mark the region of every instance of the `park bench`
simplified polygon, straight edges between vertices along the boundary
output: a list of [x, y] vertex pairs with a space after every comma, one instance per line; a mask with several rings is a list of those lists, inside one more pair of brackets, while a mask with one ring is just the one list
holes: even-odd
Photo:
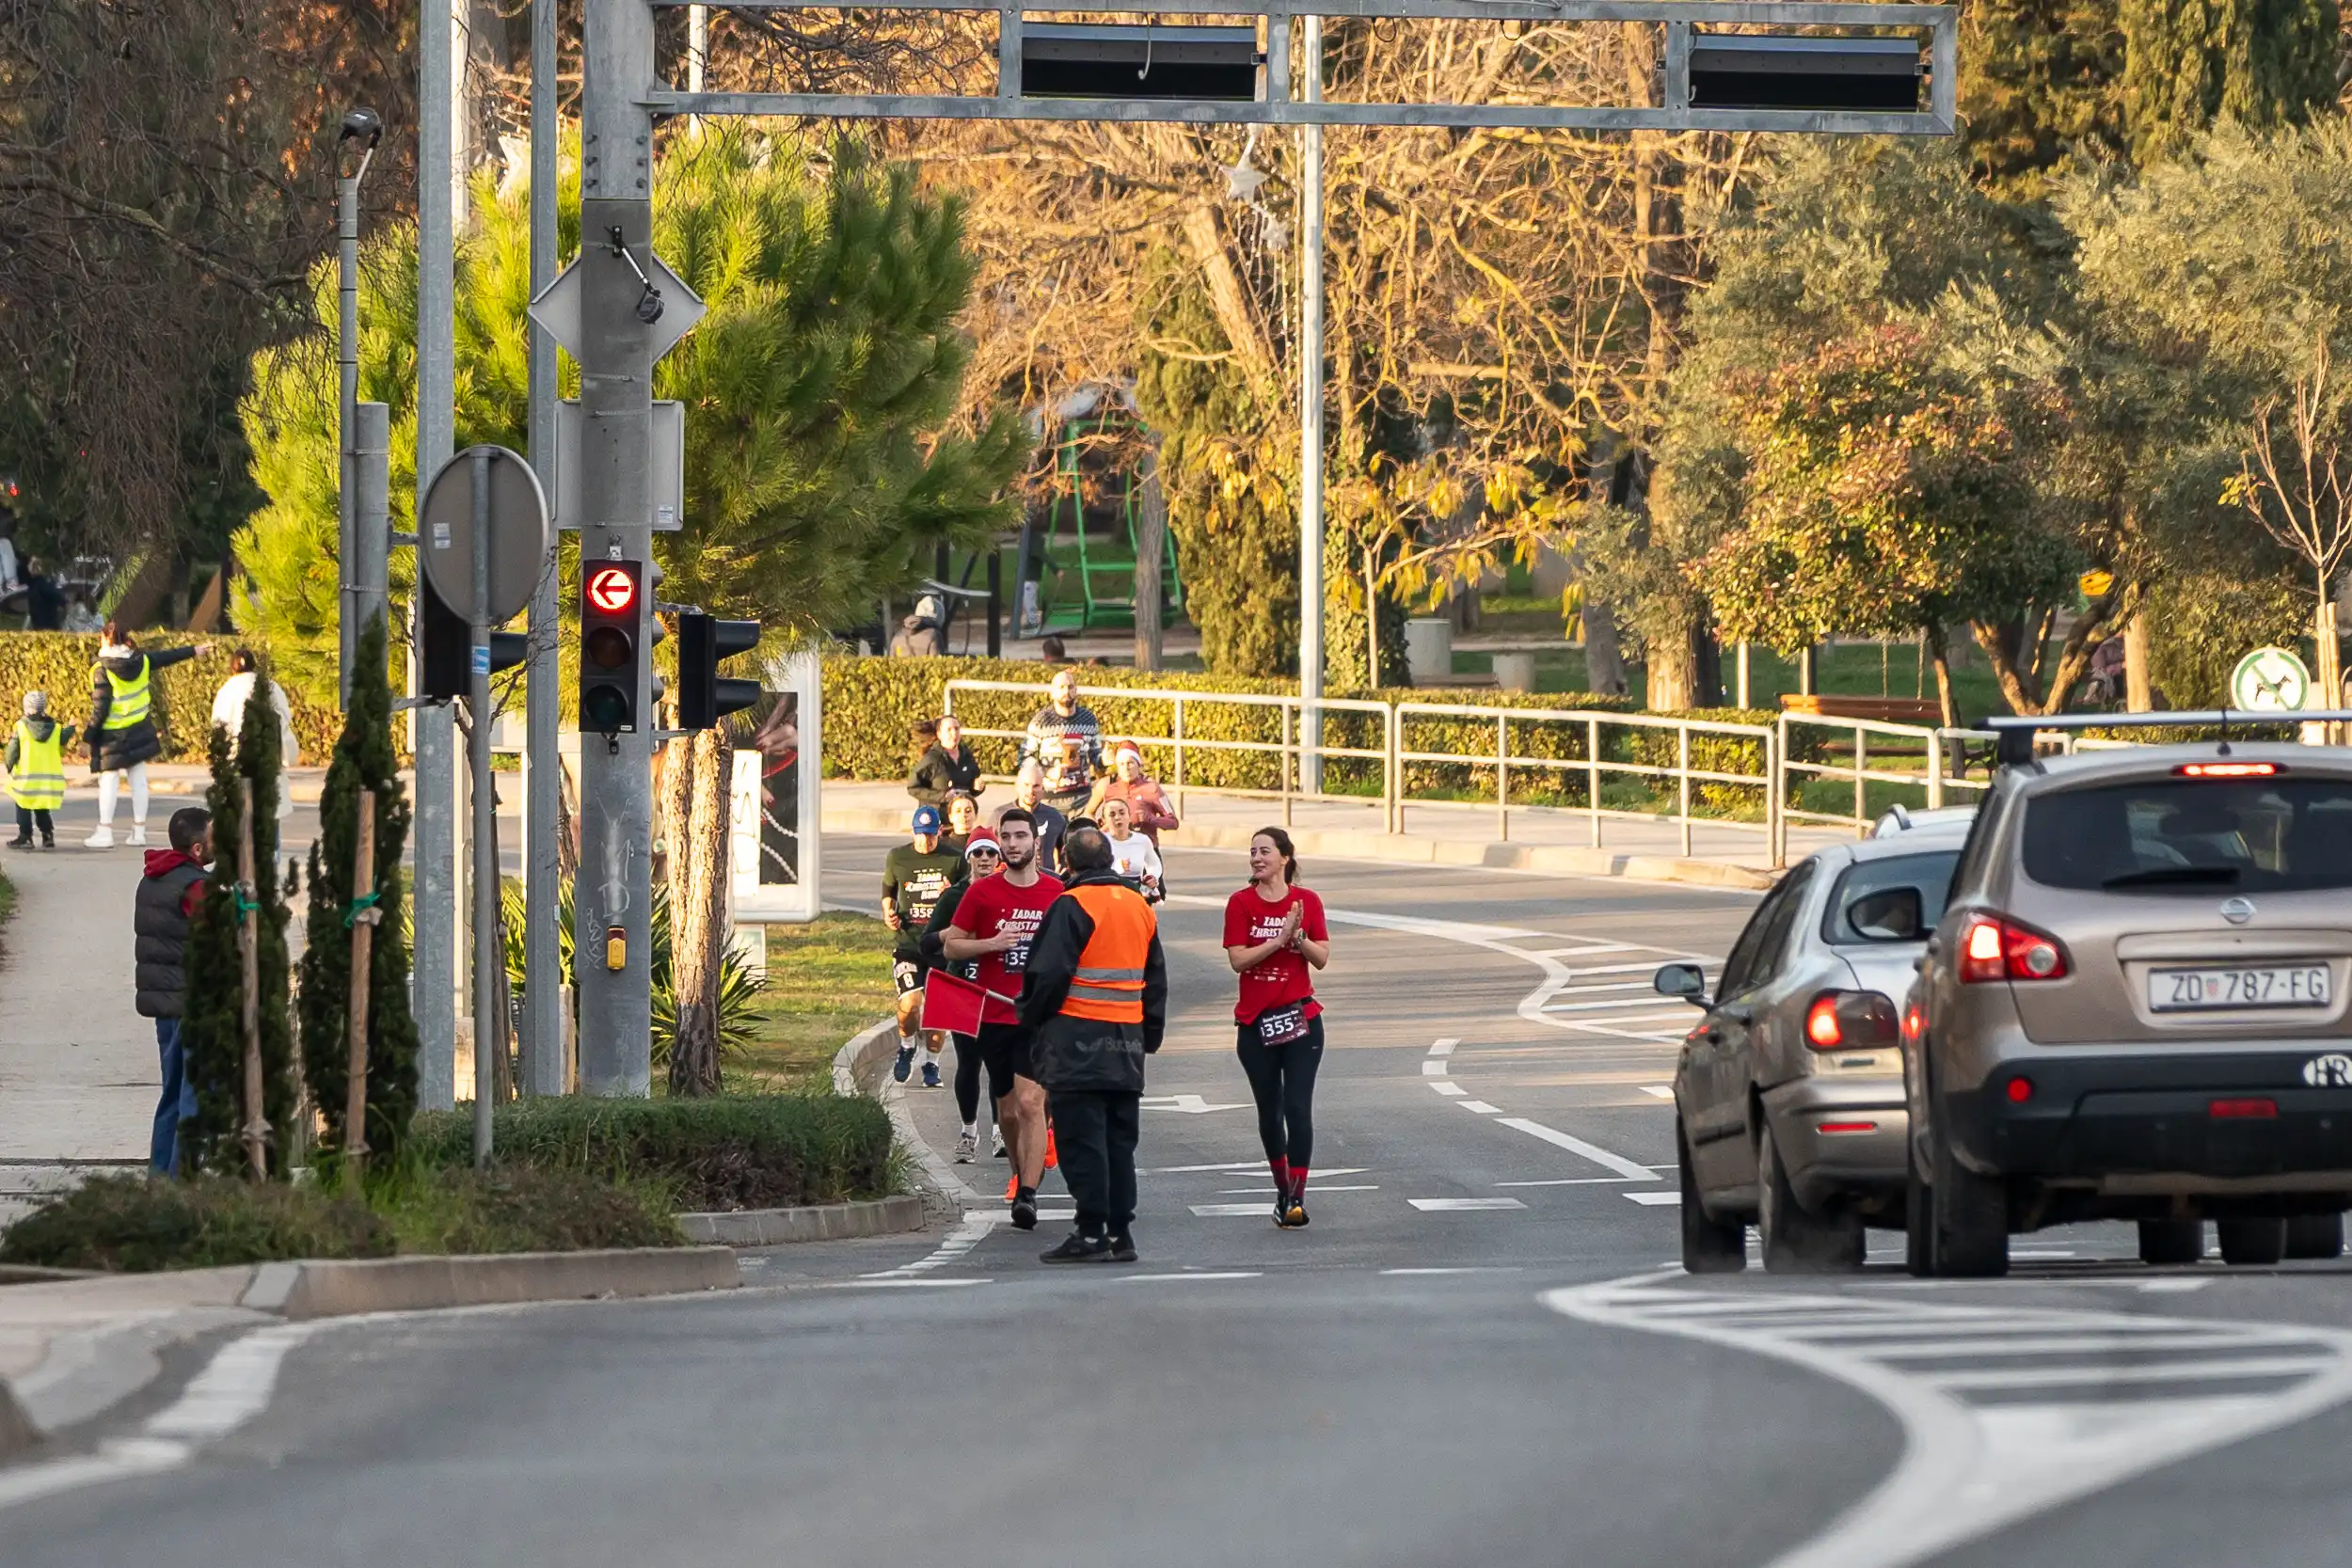
[[1929, 725], [1940, 724], [1940, 708], [1936, 700], [1834, 694], [1783, 694], [1780, 699], [1782, 709], [1787, 713], [1835, 719], [1839, 718]]

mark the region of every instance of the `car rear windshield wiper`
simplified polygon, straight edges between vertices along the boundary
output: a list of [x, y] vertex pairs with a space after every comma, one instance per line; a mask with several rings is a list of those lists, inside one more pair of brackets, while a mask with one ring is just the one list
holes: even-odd
[[2208, 866], [2158, 867], [2112, 877], [2103, 881], [2101, 887], [2108, 890], [2139, 886], [2172, 884], [2202, 884], [2211, 885], [2233, 884], [2240, 879], [2240, 868], [2233, 866]]

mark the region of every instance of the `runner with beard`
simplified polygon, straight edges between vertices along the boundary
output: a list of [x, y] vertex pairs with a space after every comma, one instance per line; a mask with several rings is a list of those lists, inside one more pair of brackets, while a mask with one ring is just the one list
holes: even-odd
[[1016, 1003], [1025, 981], [1029, 943], [1064, 884], [1040, 869], [1034, 823], [1028, 811], [1016, 806], [1004, 812], [996, 827], [1003, 864], [995, 875], [979, 879], [961, 900], [942, 942], [943, 957], [950, 962], [978, 959], [977, 984], [993, 994], [984, 1002], [978, 1038], [998, 1123], [1014, 1167], [1010, 1222], [1018, 1228], [1033, 1230], [1037, 1222], [1036, 1192], [1046, 1167], [1049, 1133], [1045, 1095], [1030, 1066], [1030, 1033], [1020, 1024]]

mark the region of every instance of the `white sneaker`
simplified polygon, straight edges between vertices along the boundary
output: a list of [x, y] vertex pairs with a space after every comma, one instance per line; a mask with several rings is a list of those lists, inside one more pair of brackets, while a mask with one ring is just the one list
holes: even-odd
[[956, 1164], [973, 1164], [977, 1151], [977, 1136], [975, 1132], [967, 1130], [961, 1134], [955, 1148], [954, 1158]]
[[148, 840], [145, 826], [141, 824], [133, 827], [128, 832], [127, 845], [134, 847], [143, 847], [147, 846]]
[[102, 826], [84, 841], [86, 847], [102, 849], [114, 847], [115, 843], [114, 835], [110, 827]]

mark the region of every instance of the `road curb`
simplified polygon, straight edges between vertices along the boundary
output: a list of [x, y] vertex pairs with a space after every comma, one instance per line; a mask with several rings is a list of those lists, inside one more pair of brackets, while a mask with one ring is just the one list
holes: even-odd
[[898, 1195], [888, 1198], [782, 1209], [682, 1213], [676, 1219], [690, 1241], [736, 1247], [753, 1247], [879, 1236], [918, 1230], [924, 1226], [923, 1202], [918, 1195]]
[[897, 1141], [912, 1154], [921, 1167], [925, 1179], [958, 1218], [970, 1204], [987, 1201], [987, 1196], [966, 1184], [948, 1163], [921, 1134], [914, 1125], [900, 1085], [882, 1074], [881, 1064], [895, 1053], [896, 1022], [885, 1018], [851, 1037], [836, 1053], [833, 1067], [835, 1093], [853, 1098], [866, 1093], [865, 1084], [873, 1082], [873, 1093], [890, 1117]]
[[[209, 1303], [143, 1314], [105, 1327], [63, 1333], [49, 1341], [41, 1363], [19, 1377], [0, 1377], [0, 1461], [98, 1417], [148, 1386], [162, 1372], [162, 1352], [207, 1333], [279, 1320], [299, 1321], [380, 1312], [692, 1293], [739, 1287], [741, 1280], [733, 1249], [716, 1245], [576, 1252], [279, 1262], [147, 1277], [181, 1279], [212, 1298]], [[8, 1292], [70, 1292], [95, 1280], [7, 1287]]]
[[[1349, 830], [1292, 829], [1293, 839], [1301, 855], [1332, 859], [1420, 864], [1476, 866], [1760, 891], [1772, 888], [1778, 877], [1771, 871], [1708, 859], [1619, 853], [1603, 848], [1435, 839]], [[827, 806], [822, 826], [827, 832], [901, 834], [907, 827], [904, 814], [869, 807]], [[1166, 832], [1168, 847], [1246, 849], [1256, 830], [1212, 825], [1188, 825]]]

